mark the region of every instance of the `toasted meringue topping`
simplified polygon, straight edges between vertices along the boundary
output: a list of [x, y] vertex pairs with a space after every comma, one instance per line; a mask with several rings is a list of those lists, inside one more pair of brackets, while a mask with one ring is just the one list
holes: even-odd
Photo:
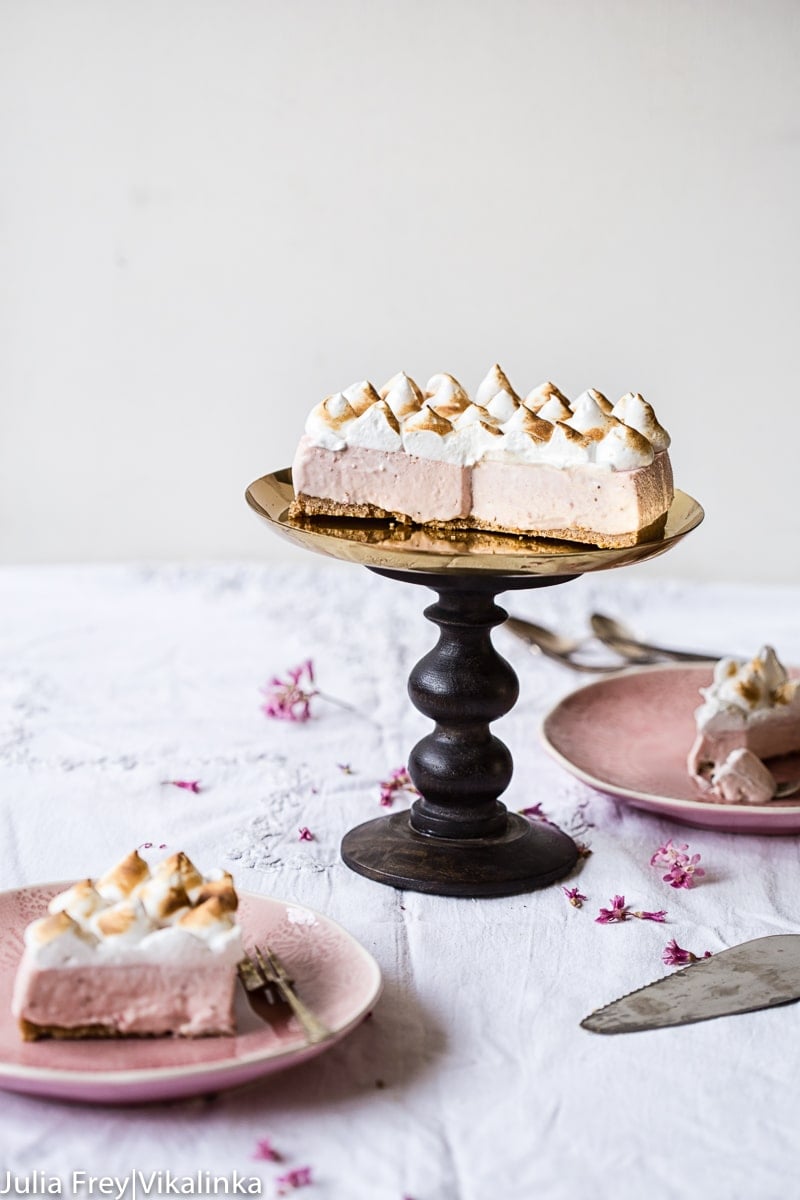
[[345, 431], [356, 418], [356, 414], [342, 393], [338, 393], [327, 397], [311, 411], [306, 422], [305, 431], [317, 444], [334, 451], [339, 451], [346, 447]]
[[232, 926], [233, 921], [232, 910], [224, 904], [222, 898], [218, 896], [212, 896], [201, 904], [191, 909], [179, 918], [178, 923], [180, 927], [199, 934], [205, 931], [212, 931]]
[[478, 387], [474, 403], [454, 376], [440, 372], [427, 382], [424, 396], [414, 381], [403, 372], [391, 377], [378, 394], [367, 380], [325, 399], [309, 416], [305, 431], [315, 444], [337, 452], [350, 446], [387, 452], [405, 451], [411, 455], [461, 466], [475, 465], [484, 455], [495, 461], [540, 462], [559, 468], [587, 463], [608, 470], [631, 470], [651, 464], [655, 453], [669, 445], [669, 438], [642, 397], [632, 392], [613, 405], [599, 390], [590, 387], [571, 403], [552, 381], [540, 384], [521, 402], [498, 363], [494, 365]]
[[234, 888], [232, 879], [229, 875], [227, 878], [213, 881], [207, 881], [200, 890], [196, 899], [197, 905], [202, 905], [205, 901], [216, 898], [224, 910], [233, 912], [238, 908], [238, 897]]
[[539, 417], [554, 423], [568, 420], [572, 415], [572, 410], [567, 403], [562, 400], [559, 396], [554, 395], [534, 410]]
[[520, 400], [499, 364], [495, 363], [479, 385], [475, 395], [475, 403], [481, 407], [491, 410], [491, 403], [499, 393], [504, 393], [512, 401], [512, 410], [519, 404]]
[[401, 448], [400, 426], [396, 417], [386, 401], [379, 399], [348, 427], [347, 444], [375, 450], [394, 451]]
[[[191, 905], [191, 900], [184, 886], [174, 874], [163, 876], [157, 875], [144, 885], [137, 894], [148, 916], [156, 922], [163, 922], [176, 913]], [[198, 876], [199, 882], [196, 889], [199, 893], [205, 882]]]
[[560, 402], [560, 406], [555, 406], [556, 415], [545, 419], [554, 420], [562, 420], [572, 414], [566, 397], [555, 384], [550, 381], [545, 381], [529, 392], [524, 399], [523, 404], [532, 411], [537, 412], [544, 405], [554, 400]]
[[421, 407], [423, 400], [423, 395], [416, 382], [404, 373], [400, 372], [392, 377], [380, 390], [380, 398], [386, 401], [396, 417], [400, 419], [417, 410]]
[[449, 421], [440, 415], [432, 408], [425, 406], [417, 413], [413, 414], [403, 422], [403, 434], [426, 432], [442, 437], [451, 431], [453, 427]]
[[357, 416], [361, 415], [373, 404], [380, 399], [374, 387], [369, 381], [365, 380], [350, 385], [342, 394]]
[[589, 388], [588, 392], [602, 412], [609, 415], [613, 412], [613, 405], [603, 393], [593, 388]]
[[61, 911], [36, 921], [29, 928], [32, 942], [38, 946], [44, 946], [68, 933], [79, 935], [81, 931], [80, 926], [65, 911]]
[[160, 865], [156, 873], [161, 879], [170, 878], [173, 886], [182, 886], [189, 893], [203, 884], [203, 877], [185, 853], [181, 851], [165, 859]]
[[618, 470], [631, 470], [648, 465], [654, 459], [654, 451], [650, 442], [635, 430], [612, 418], [608, 418], [611, 423], [595, 446], [595, 462], [599, 465], [609, 465]]
[[599, 405], [595, 396], [591, 391], [586, 390], [572, 403], [573, 415], [564, 423], [595, 441], [600, 440], [604, 433], [612, 427], [612, 420]]
[[124, 938], [128, 941], [138, 940], [150, 931], [151, 926], [142, 904], [136, 900], [124, 900], [104, 910], [93, 919], [93, 930], [99, 936], [105, 938]]
[[510, 391], [502, 390], [496, 393], [486, 406], [487, 412], [500, 423], [508, 421], [521, 406], [519, 401]]
[[342, 392], [338, 392], [325, 397], [321, 403], [321, 407], [330, 421], [331, 427], [340, 427], [356, 418], [356, 413]]
[[58, 895], [51, 900], [48, 909], [50, 913], [66, 912], [71, 918], [83, 926], [92, 915], [107, 904], [94, 886], [91, 879], [86, 879], [77, 883], [66, 891]]
[[639, 394], [629, 392], [620, 399], [613, 407], [612, 412], [615, 417], [641, 433], [652, 445], [656, 453], [668, 449], [671, 439], [666, 430], [660, 425], [650, 404]]
[[118, 900], [128, 896], [133, 891], [135, 887], [149, 877], [149, 869], [147, 863], [139, 856], [138, 851], [134, 850], [97, 882], [96, 887], [102, 897], [112, 900]]
[[592, 458], [592, 443], [580, 433], [563, 422], [555, 422], [554, 431], [548, 443], [548, 456], [546, 461], [557, 467], [563, 467], [577, 465], [590, 462]]
[[539, 443], [546, 443], [550, 441], [554, 431], [554, 425], [550, 422], [543, 419], [525, 407], [519, 406], [511, 417], [502, 427], [504, 434], [522, 433]]
[[470, 425], [483, 423], [493, 424], [494, 420], [487, 411], [473, 403], [471, 403], [456, 416], [452, 423], [454, 428], [458, 430]]
[[434, 375], [428, 382], [425, 391], [425, 405], [435, 411], [439, 411], [443, 408], [451, 409], [455, 412], [462, 411], [470, 402], [467, 393], [454, 377], [448, 374], [442, 373]]
[[[184, 852], [171, 855], [150, 875], [147, 864], [134, 852], [104, 876], [105, 896], [86, 878], [51, 900], [50, 915], [29, 925], [25, 933], [26, 949], [38, 967], [91, 961], [124, 962], [131, 961], [170, 962], [176, 954], [185, 959], [211, 953], [221, 961], [236, 961], [241, 955], [241, 931], [234, 921], [238, 900], [230, 872], [215, 870], [204, 878]], [[134, 877], [141, 880], [120, 898], [120, 881], [126, 887]]]
[[749, 661], [723, 657], [715, 666], [713, 682], [708, 688], [700, 689], [704, 702], [696, 712], [698, 726], [702, 728], [728, 714], [749, 720], [758, 720], [760, 714], [765, 714], [779, 707], [792, 703], [800, 686], [800, 681], [789, 679], [773, 648], [765, 645], [754, 658]]

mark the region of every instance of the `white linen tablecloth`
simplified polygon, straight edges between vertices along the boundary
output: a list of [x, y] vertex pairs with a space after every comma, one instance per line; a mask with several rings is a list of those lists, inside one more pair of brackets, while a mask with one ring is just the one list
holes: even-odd
[[[349, 929], [378, 958], [386, 990], [371, 1019], [337, 1047], [309, 1064], [215, 1098], [138, 1108], [75, 1107], [0, 1092], [0, 1189], [7, 1171], [123, 1175], [133, 1170], [257, 1174], [272, 1197], [277, 1175], [293, 1167], [311, 1165], [314, 1183], [298, 1195], [325, 1200], [639, 1200], [643, 1197], [774, 1200], [797, 1194], [800, 1007], [792, 1006], [655, 1033], [603, 1038], [578, 1028], [585, 1013], [666, 973], [660, 954], [670, 937], [698, 952], [800, 927], [799, 840], [718, 834], [681, 827], [595, 794], [549, 760], [536, 739], [540, 714], [583, 679], [530, 654], [501, 629], [493, 637], [520, 675], [521, 701], [495, 729], [515, 754], [515, 776], [504, 800], [514, 809], [539, 802], [555, 821], [568, 824], [585, 800], [592, 854], [576, 879], [589, 901], [576, 911], [557, 885], [530, 895], [481, 902], [402, 893], [355, 876], [339, 861], [343, 831], [379, 813], [378, 784], [430, 726], [406, 699], [407, 671], [435, 640], [436, 630], [421, 616], [430, 592], [383, 579], [353, 566], [312, 561], [306, 566], [7, 568], [0, 572], [0, 790], [3, 887], [98, 873], [132, 847], [149, 840], [233, 870], [240, 886], [321, 909]], [[641, 633], [679, 644], [749, 655], [768, 639], [786, 662], [800, 662], [800, 589], [655, 583], [630, 571], [601, 574], [549, 590], [510, 594], [500, 601], [516, 613], [577, 633], [593, 607], [630, 619]], [[306, 657], [313, 658], [320, 687], [373, 716], [374, 725], [317, 700], [314, 719], [301, 726], [270, 721], [260, 712], [260, 685]], [[708, 875], [692, 890], [671, 890], [648, 864], [655, 848], [670, 835], [700, 853]], [[668, 909], [668, 924], [596, 925], [597, 910], [620, 891], [639, 909]], [[252, 1160], [257, 1142], [267, 1136], [285, 1157], [281, 1165]], [[200, 795], [162, 786], [162, 779], [201, 779]], [[314, 831], [313, 843], [297, 839], [303, 824]]]

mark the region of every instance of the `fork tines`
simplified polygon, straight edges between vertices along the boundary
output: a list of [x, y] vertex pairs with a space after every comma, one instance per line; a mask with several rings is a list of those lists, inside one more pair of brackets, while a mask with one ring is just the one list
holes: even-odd
[[[246, 989], [251, 990], [260, 986], [265, 990], [273, 986], [280, 998], [287, 1002], [304, 1031], [309, 1043], [317, 1043], [329, 1037], [331, 1033], [298, 996], [294, 989], [294, 984], [279, 957], [266, 945], [263, 951], [259, 946], [254, 946], [252, 956], [247, 958], [247, 965], [243, 970], [240, 963], [240, 977]], [[259, 984], [251, 983], [254, 978], [261, 979]]]

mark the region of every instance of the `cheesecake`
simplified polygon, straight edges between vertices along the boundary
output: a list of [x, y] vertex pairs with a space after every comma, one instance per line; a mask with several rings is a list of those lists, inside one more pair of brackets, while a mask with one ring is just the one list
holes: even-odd
[[471, 397], [451, 374], [434, 375], [423, 390], [403, 372], [378, 389], [366, 380], [326, 397], [311, 410], [294, 458], [292, 517], [369, 518], [449, 530], [479, 530], [571, 541], [605, 547], [631, 546], [661, 533], [674, 495], [668, 436], [648, 402], [638, 393], [629, 393], [613, 404], [598, 390], [589, 389], [571, 401], [552, 383], [544, 383], [521, 397], [498, 365], [494, 366]]
[[234, 994], [238, 964], [243, 956], [241, 931], [236, 919], [238, 900], [230, 874], [216, 870], [203, 876], [184, 853], [173, 854], [152, 871], [135, 850], [102, 877], [79, 881], [52, 899], [47, 912], [24, 930], [24, 951], [16, 975], [12, 1008], [24, 1040], [176, 1035], [186, 1037], [234, 1033]]
[[775, 795], [775, 781], [763, 762], [800, 751], [800, 680], [791, 679], [771, 646], [764, 646], [750, 661], [727, 657], [716, 663], [711, 686], [699, 690], [704, 700], [695, 712], [696, 736], [688, 757], [688, 771], [709, 801], [763, 804]]

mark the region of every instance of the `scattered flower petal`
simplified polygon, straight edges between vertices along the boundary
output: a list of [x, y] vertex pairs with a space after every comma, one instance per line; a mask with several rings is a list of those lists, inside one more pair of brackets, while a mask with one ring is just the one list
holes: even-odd
[[562, 886], [562, 890], [571, 905], [577, 908], [582, 907], [582, 903], [587, 900], [587, 896], [581, 893], [577, 887], [569, 888]]
[[624, 896], [617, 895], [609, 902], [610, 908], [600, 908], [599, 916], [595, 919], [597, 923], [605, 924], [612, 923], [621, 923], [630, 917], [664, 923], [667, 915], [666, 910], [652, 911], [633, 910], [626, 904]]
[[592, 853], [592, 851], [588, 844], [578, 841], [580, 842], [576, 842], [576, 846], [579, 858], [584, 859], [589, 857]]
[[201, 792], [202, 788], [199, 780], [188, 781], [182, 780], [164, 780], [161, 784], [174, 786], [181, 789], [188, 790], [196, 794]]
[[[151, 841], [147, 841], [139, 845], [136, 849], [150, 849], [154, 848], [155, 844]], [[168, 848], [167, 843], [160, 843], [157, 848], [162, 849]]]
[[277, 1178], [276, 1182], [279, 1190], [278, 1195], [284, 1195], [289, 1190], [298, 1188], [312, 1184], [311, 1167], [302, 1167], [291, 1170], [285, 1174]]
[[314, 836], [308, 827], [301, 827], [299, 830], [299, 841], [306, 841], [310, 842], [315, 840]]
[[298, 666], [287, 671], [287, 678], [283, 679], [274, 676], [268, 686], [261, 689], [266, 699], [261, 711], [268, 717], [298, 723], [303, 723], [311, 718], [311, 699], [319, 693], [314, 686], [314, 673], [312, 660], [308, 659]]
[[336, 765], [343, 775], [353, 775], [354, 771], [349, 763], [337, 763]]
[[611, 908], [601, 908], [595, 923], [618, 923], [626, 920], [630, 913], [629, 907], [626, 905], [624, 896], [616, 895], [609, 903]]
[[689, 950], [683, 948], [678, 945], [675, 939], [671, 939], [667, 944], [662, 954], [662, 960], [665, 965], [670, 966], [682, 966], [694, 963], [698, 961], [698, 957], [707, 958], [711, 957], [711, 952], [707, 950], [702, 956], [698, 956]]
[[414, 795], [420, 795], [411, 780], [410, 776], [406, 767], [402, 766], [391, 771], [388, 779], [380, 781], [380, 805], [386, 807], [392, 807], [397, 792], [403, 792]]
[[275, 1149], [268, 1138], [262, 1138], [257, 1141], [256, 1148], [253, 1158], [258, 1160], [278, 1162], [282, 1160], [281, 1156]]
[[542, 809], [541, 803], [537, 803], [519, 810], [520, 815], [525, 816], [532, 820], [538, 820], [550, 823], [549, 818]]

